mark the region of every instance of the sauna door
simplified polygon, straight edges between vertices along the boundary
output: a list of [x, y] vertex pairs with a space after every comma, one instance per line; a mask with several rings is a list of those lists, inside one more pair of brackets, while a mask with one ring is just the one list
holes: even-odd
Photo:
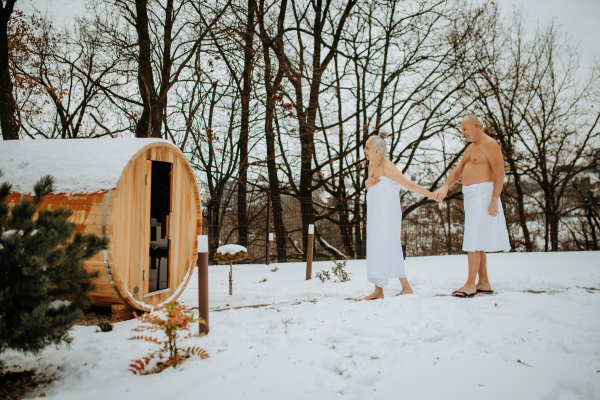
[[154, 295], [164, 291], [169, 290], [169, 256], [170, 242], [168, 234], [169, 230], [169, 220], [171, 204], [171, 170], [172, 164], [167, 162], [152, 161], [151, 173], [150, 204], [150, 260], [148, 282], [148, 292], [146, 296]]

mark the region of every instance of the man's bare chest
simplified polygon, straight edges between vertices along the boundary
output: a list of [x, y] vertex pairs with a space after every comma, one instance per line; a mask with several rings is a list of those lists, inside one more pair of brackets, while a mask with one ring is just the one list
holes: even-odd
[[469, 156], [468, 163], [479, 164], [489, 164], [489, 159], [488, 161], [487, 156], [483, 148], [475, 147], [473, 147], [472, 151], [471, 151]]

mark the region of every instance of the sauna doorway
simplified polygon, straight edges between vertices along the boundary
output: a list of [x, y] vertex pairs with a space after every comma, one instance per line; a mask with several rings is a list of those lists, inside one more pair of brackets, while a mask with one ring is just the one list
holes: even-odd
[[150, 296], [169, 290], [169, 258], [170, 242], [168, 234], [171, 205], [171, 175], [172, 163], [157, 161], [152, 161], [151, 175], [150, 222], [150, 259], [148, 283], [148, 293], [144, 296]]

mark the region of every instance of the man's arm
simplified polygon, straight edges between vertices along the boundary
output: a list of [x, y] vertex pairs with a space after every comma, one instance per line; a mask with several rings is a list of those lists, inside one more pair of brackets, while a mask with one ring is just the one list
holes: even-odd
[[494, 187], [491, 200], [488, 210], [489, 215], [494, 217], [498, 215], [498, 202], [502, 189], [505, 177], [503, 156], [499, 146], [494, 140], [489, 140], [484, 147], [486, 154], [488, 160], [492, 169]]
[[437, 189], [434, 193], [434, 199], [437, 201], [442, 201], [447, 194], [450, 187], [457, 182], [461, 175], [462, 175], [463, 169], [466, 163], [470, 156], [471, 146], [469, 146], [458, 164], [452, 171], [448, 176], [444, 184], [441, 188]]

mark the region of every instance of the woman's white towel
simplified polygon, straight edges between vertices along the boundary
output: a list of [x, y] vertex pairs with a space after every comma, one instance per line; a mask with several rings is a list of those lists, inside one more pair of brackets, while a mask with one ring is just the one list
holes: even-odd
[[401, 244], [401, 231], [402, 213], [399, 195], [401, 185], [389, 178], [381, 176], [379, 183], [370, 187], [367, 193], [367, 280], [382, 288], [388, 284], [388, 278], [402, 278], [406, 277]]
[[478, 251], [493, 252], [510, 251], [510, 245], [506, 223], [500, 199], [498, 199], [498, 215], [495, 217], [490, 216], [488, 212], [488, 208], [490, 204], [493, 190], [493, 182], [484, 182], [463, 187], [465, 218], [463, 244], [463, 251], [471, 252]]

